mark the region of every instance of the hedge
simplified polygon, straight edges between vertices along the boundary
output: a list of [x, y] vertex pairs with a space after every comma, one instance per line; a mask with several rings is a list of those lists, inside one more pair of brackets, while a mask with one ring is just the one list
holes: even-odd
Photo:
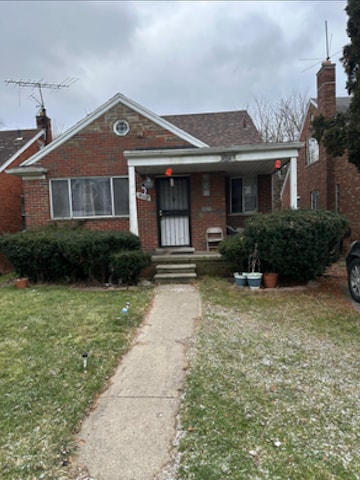
[[105, 232], [86, 229], [49, 228], [41, 230], [11, 234], [0, 237], [0, 251], [13, 265], [16, 273], [21, 277], [27, 276], [32, 282], [57, 282], [86, 281], [107, 282], [111, 274], [112, 269], [111, 262], [111, 257], [115, 252], [132, 251], [140, 251], [141, 245], [139, 238], [130, 232]]

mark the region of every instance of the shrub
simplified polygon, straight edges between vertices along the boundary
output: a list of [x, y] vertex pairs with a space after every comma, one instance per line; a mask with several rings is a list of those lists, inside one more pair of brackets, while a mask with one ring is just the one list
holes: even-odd
[[111, 255], [116, 252], [131, 250], [139, 251], [141, 246], [139, 238], [129, 232], [103, 232], [84, 229], [56, 228], [48, 228], [37, 231], [25, 232], [0, 237], [0, 250], [12, 264], [18, 276], [27, 276], [33, 282], [43, 281], [52, 282], [58, 282], [82, 280], [88, 280], [104, 282], [109, 278], [111, 271]]
[[221, 242], [218, 249], [219, 253], [224, 256], [226, 260], [233, 264], [235, 270], [241, 272], [247, 270], [248, 258], [249, 253], [245, 242], [245, 237], [243, 233], [239, 234], [236, 234], [228, 237]]
[[219, 252], [234, 265], [234, 269], [241, 271], [247, 268], [249, 255], [253, 252], [256, 244], [262, 271], [274, 271], [291, 280], [306, 281], [322, 274], [327, 266], [338, 259], [340, 241], [349, 229], [349, 222], [341, 215], [326, 210], [289, 210], [267, 214], [259, 214], [249, 219], [244, 230], [243, 234], [230, 237], [224, 240], [219, 248]]
[[141, 271], [145, 268], [151, 265], [151, 254], [141, 251], [123, 251], [125, 252], [116, 253], [111, 256], [112, 280], [118, 280], [127, 285], [135, 284], [138, 282]]
[[247, 222], [245, 230], [245, 244], [249, 247], [256, 244], [258, 249], [263, 271], [275, 271], [281, 275], [290, 279], [305, 281], [312, 279], [316, 276], [322, 274], [327, 266], [336, 261], [339, 255], [339, 244], [349, 227], [349, 222], [342, 216], [333, 212], [322, 210], [302, 210], [288, 210], [265, 215], [259, 214], [253, 217]]

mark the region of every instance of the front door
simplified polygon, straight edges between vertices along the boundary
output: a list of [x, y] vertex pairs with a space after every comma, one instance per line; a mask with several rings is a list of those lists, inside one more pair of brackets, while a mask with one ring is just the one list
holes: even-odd
[[189, 177], [172, 177], [170, 178], [158, 178], [156, 182], [158, 219], [160, 247], [191, 246], [190, 227], [190, 209], [189, 186]]

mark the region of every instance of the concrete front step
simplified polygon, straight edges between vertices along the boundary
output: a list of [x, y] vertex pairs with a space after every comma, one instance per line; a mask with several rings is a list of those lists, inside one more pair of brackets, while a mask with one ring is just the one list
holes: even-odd
[[178, 283], [189, 283], [193, 281], [197, 278], [197, 276], [195, 272], [191, 273], [157, 273], [154, 277], [154, 281], [157, 283], [163, 284]]
[[156, 266], [156, 272], [159, 273], [194, 273], [196, 270], [196, 264], [189, 263], [187, 264], [161, 264]]
[[159, 255], [186, 255], [193, 254], [196, 250], [192, 247], [164, 247], [156, 250], [156, 254]]
[[169, 283], [188, 283], [196, 279], [197, 276], [196, 271], [196, 264], [186, 263], [188, 264], [161, 264], [156, 266], [156, 273], [154, 277], [155, 282], [164, 284]]

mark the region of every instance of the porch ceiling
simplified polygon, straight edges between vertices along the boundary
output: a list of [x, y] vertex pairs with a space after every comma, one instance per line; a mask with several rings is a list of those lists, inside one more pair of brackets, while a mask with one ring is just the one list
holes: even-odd
[[171, 167], [174, 175], [179, 174], [202, 172], [213, 172], [220, 171], [230, 175], [238, 174], [236, 175], [250, 176], [270, 174], [275, 173], [275, 160], [281, 160], [281, 165], [288, 163], [291, 158], [298, 158], [299, 149], [303, 147], [303, 143], [290, 143], [286, 144], [257, 144], [225, 149], [213, 148], [205, 148], [174, 150], [151, 151], [129, 151], [125, 152], [129, 167], [134, 167], [139, 174], [146, 175], [159, 175], [164, 174], [166, 169]]

